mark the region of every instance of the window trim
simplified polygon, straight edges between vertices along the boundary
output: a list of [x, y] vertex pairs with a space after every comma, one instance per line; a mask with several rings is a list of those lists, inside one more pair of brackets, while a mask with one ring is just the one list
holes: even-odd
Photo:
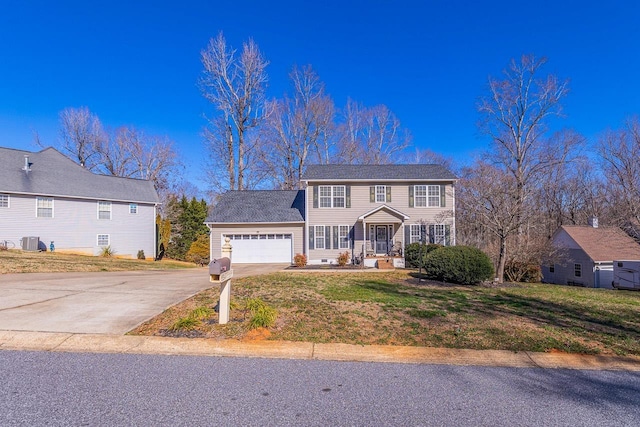
[[[112, 202], [108, 201], [98, 201], [97, 204], [97, 219], [100, 220], [111, 220], [112, 218]], [[108, 218], [101, 218], [100, 214], [105, 212], [108, 212], [109, 214]], [[101, 209], [101, 206], [108, 206], [109, 210], [105, 210]]]
[[136, 203], [130, 203], [129, 206], [129, 214], [136, 215], [138, 214], [138, 204]]
[[[338, 249], [350, 249], [350, 242], [349, 238], [350, 232], [351, 227], [348, 225], [338, 225]], [[346, 228], [346, 234], [343, 233], [344, 228]]]
[[[4, 208], [9, 209], [10, 207], [10, 194], [0, 193], [0, 208]], [[6, 202], [6, 206], [3, 205], [3, 200], [4, 198]]]
[[[325, 226], [323, 225], [315, 225], [314, 228], [314, 249], [324, 250], [326, 245], [325, 244], [326, 239], [325, 232]], [[321, 230], [321, 234], [322, 236], [319, 240], [318, 236], [319, 236], [318, 230]], [[319, 247], [318, 243], [319, 241], [323, 242], [321, 243], [322, 247]]]
[[[39, 218], [54, 218], [54, 198], [52, 197], [43, 197], [40, 196], [36, 197], [36, 217]], [[40, 215], [40, 209], [49, 209], [51, 210], [51, 214], [50, 216], [46, 216]], [[41, 201], [50, 201], [52, 206], [48, 207], [41, 207], [40, 204]]]
[[[387, 203], [387, 186], [385, 185], [375, 185], [375, 202], [378, 203]], [[381, 198], [382, 200], [379, 199]]]
[[[110, 234], [97, 234], [96, 243], [97, 246], [100, 247], [106, 247], [110, 246]], [[101, 236], [106, 236], [106, 238], [107, 244], [100, 244], [100, 240]]]
[[[318, 207], [322, 209], [339, 208], [346, 208], [346, 203], [347, 199], [346, 194], [346, 185], [318, 185]], [[336, 200], [341, 198], [342, 202], [342, 206], [336, 206]], [[342, 195], [336, 195], [336, 189], [342, 189]], [[323, 198], [326, 202], [328, 198], [329, 203], [328, 207], [323, 205]], [[326, 194], [326, 189], [330, 190], [328, 194]], [[323, 196], [323, 189], [325, 190], [325, 194]]]
[[574, 277], [582, 277], [582, 265], [579, 263], [574, 263]]

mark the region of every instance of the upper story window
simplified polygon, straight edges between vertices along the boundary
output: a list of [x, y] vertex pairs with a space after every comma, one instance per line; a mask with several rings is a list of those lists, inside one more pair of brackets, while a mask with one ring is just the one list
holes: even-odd
[[138, 204], [136, 203], [130, 203], [129, 208], [130, 215], [131, 214], [137, 214], [138, 212]]
[[98, 219], [106, 219], [110, 220], [111, 218], [111, 209], [112, 207], [111, 202], [107, 201], [99, 201], [98, 204]]
[[345, 194], [345, 186], [319, 186], [319, 206], [322, 208], [341, 207], [345, 207], [346, 203], [345, 202], [346, 199]]
[[414, 185], [414, 203], [416, 207], [441, 207], [441, 185]]
[[384, 185], [376, 185], [375, 188], [375, 199], [377, 203], [384, 203], [387, 201], [386, 198], [387, 193], [386, 190], [386, 186]]
[[9, 195], [7, 194], [0, 194], [0, 208], [9, 208]]
[[54, 205], [53, 198], [37, 197], [37, 214], [36, 212], [37, 217], [48, 218], [53, 218], [54, 209]]

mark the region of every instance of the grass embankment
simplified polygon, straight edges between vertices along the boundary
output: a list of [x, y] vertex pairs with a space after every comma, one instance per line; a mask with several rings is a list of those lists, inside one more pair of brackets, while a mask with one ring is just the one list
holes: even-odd
[[66, 254], [55, 252], [26, 252], [18, 250], [12, 250], [4, 251], [0, 250], [0, 274], [13, 273], [73, 272], [125, 271], [142, 270], [157, 270], [195, 267], [195, 264], [166, 260], [158, 262], [145, 260], [123, 259], [115, 257], [100, 257]]
[[518, 351], [558, 351], [595, 354], [627, 354], [640, 355], [640, 292], [589, 289], [539, 284], [508, 285], [503, 287], [483, 286], [458, 286], [433, 282], [418, 282], [414, 274], [405, 270], [386, 273], [320, 274], [281, 273], [233, 280], [231, 320], [227, 325], [217, 325], [217, 315], [213, 314], [185, 328], [171, 328], [199, 307], [213, 308], [218, 299], [219, 287], [207, 290], [171, 308], [132, 332], [136, 334], [228, 338], [241, 338], [247, 336], [249, 316], [242, 308], [248, 298], [259, 298], [278, 311], [277, 325], [270, 330], [270, 339], [282, 340], [360, 344], [387, 344], [477, 349], [498, 349]]

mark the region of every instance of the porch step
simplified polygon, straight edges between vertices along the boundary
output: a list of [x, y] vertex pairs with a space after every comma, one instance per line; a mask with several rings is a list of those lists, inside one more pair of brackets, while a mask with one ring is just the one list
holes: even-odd
[[380, 269], [386, 269], [393, 270], [394, 268], [394, 264], [392, 259], [379, 259], [377, 262], [377, 268]]

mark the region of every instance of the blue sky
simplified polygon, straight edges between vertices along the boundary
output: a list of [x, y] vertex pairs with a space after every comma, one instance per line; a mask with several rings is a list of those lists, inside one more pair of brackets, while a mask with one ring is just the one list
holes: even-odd
[[247, 38], [253, 38], [269, 61], [269, 97], [277, 97], [288, 89], [287, 74], [293, 65], [312, 64], [339, 108], [350, 97], [368, 106], [386, 104], [413, 134], [415, 146], [453, 157], [457, 164], [468, 163], [475, 153], [487, 148], [489, 141], [478, 133], [476, 103], [485, 92], [488, 75], [499, 76], [510, 60], [526, 53], [549, 58], [545, 71], [569, 79], [571, 92], [564, 102], [565, 119], [556, 124], [580, 132], [593, 142], [606, 128], [619, 128], [626, 117], [640, 113], [640, 1], [447, 1], [226, 1], [62, 1], [0, 0], [0, 146], [34, 150], [33, 131], [37, 131], [45, 144], [54, 144], [58, 136], [58, 113], [66, 107], [87, 106], [107, 126], [133, 125], [148, 132], [171, 136], [189, 169], [188, 177], [197, 183], [203, 157], [200, 133], [210, 107], [198, 91], [197, 81], [202, 69], [198, 56], [210, 38], [223, 31], [229, 43], [238, 49]]

